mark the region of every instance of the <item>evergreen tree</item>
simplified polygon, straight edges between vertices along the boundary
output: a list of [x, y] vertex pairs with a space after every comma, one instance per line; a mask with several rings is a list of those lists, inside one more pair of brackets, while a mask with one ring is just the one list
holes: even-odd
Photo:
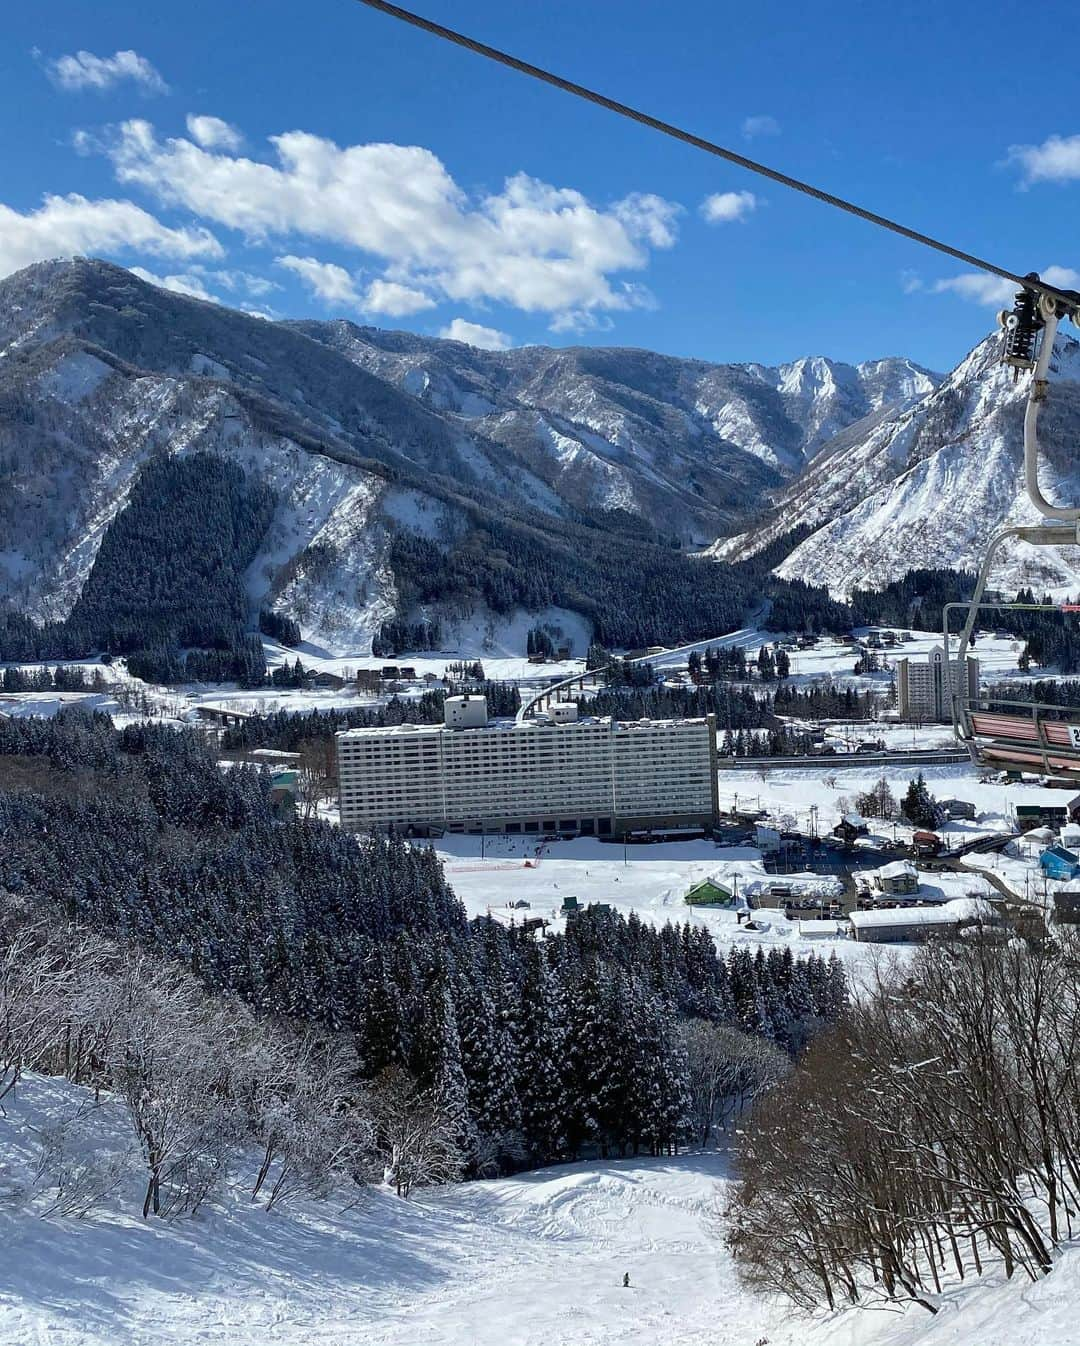
[[459, 1030], [462, 1068], [466, 1080], [470, 1120], [477, 1136], [477, 1149], [485, 1151], [485, 1165], [496, 1166], [505, 1155], [514, 1151], [514, 1138], [520, 1127], [521, 1118], [513, 1067], [514, 1059], [512, 1044], [504, 1027], [499, 1021], [482, 966], [474, 965], [465, 975], [459, 1002]]
[[550, 972], [543, 946], [532, 943], [526, 951], [524, 980], [521, 995], [521, 1030], [517, 1066], [517, 1089], [520, 1100], [523, 1133], [530, 1152], [541, 1162], [559, 1157], [567, 1148], [567, 1130], [568, 1098], [565, 1077], [567, 1062], [566, 1006], [561, 993], [561, 982]]
[[426, 990], [421, 1031], [417, 1037], [414, 1054], [414, 1071], [422, 1087], [431, 1091], [462, 1155], [471, 1156], [476, 1150], [476, 1132], [470, 1116], [468, 1084], [464, 1069], [458, 1019], [451, 988], [451, 973], [441, 960]]
[[927, 786], [921, 770], [910, 783], [904, 798], [902, 808], [904, 815], [914, 826], [925, 828], [935, 828], [940, 822], [940, 808]]

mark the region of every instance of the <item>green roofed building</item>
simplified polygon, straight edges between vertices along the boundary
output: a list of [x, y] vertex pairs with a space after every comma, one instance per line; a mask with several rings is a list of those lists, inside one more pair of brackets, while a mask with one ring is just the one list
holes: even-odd
[[684, 897], [684, 902], [690, 905], [716, 905], [729, 906], [735, 901], [735, 895], [733, 891], [712, 879], [706, 879], [692, 886], [686, 893]]

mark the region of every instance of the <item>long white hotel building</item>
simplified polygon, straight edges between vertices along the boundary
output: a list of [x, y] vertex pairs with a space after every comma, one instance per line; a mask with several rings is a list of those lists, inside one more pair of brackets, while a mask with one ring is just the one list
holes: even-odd
[[607, 718], [578, 719], [574, 704], [552, 706], [551, 714], [513, 722], [488, 722], [486, 700], [479, 696], [447, 698], [444, 724], [349, 730], [336, 734], [342, 827], [352, 830], [400, 830], [514, 834], [559, 832], [601, 836], [648, 828], [710, 827], [718, 811], [715, 718], [623, 722]]

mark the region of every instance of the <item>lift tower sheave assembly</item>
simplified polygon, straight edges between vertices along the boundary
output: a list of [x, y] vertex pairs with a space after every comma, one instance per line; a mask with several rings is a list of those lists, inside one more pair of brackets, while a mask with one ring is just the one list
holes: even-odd
[[[979, 765], [1041, 772], [1080, 780], [1080, 720], [1060, 719], [1062, 708], [1029, 700], [994, 700], [992, 707], [972, 694], [960, 670], [973, 639], [980, 609], [1079, 612], [1078, 604], [1026, 604], [983, 601], [988, 579], [1003, 543], [1016, 539], [1037, 547], [1080, 547], [1080, 507], [1051, 502], [1040, 487], [1037, 431], [1040, 411], [1048, 396], [1050, 367], [1058, 325], [1063, 317], [1080, 327], [1080, 292], [1040, 292], [1037, 274], [1016, 295], [1013, 308], [998, 315], [1003, 334], [1002, 362], [1014, 369], [1014, 379], [1030, 371], [1023, 427], [1025, 493], [1044, 522], [1006, 527], [991, 537], [982, 561], [971, 601], [946, 604], [943, 620], [954, 733]], [[965, 614], [954, 665], [950, 652], [952, 616], [956, 610]]]

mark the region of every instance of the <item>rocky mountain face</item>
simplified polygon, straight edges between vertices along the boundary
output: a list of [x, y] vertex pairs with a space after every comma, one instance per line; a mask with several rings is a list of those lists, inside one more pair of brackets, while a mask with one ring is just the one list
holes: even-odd
[[834, 433], [884, 408], [899, 409], [934, 389], [937, 377], [906, 360], [893, 358], [852, 366], [822, 358], [810, 358], [779, 366], [711, 364], [631, 349], [529, 347], [495, 352], [340, 322], [295, 324], [299, 329], [440, 412], [451, 415], [524, 461], [549, 488], [576, 508], [591, 511], [625, 510], [648, 517], [657, 528], [694, 542], [725, 521], [758, 509], [762, 493], [799, 474]]
[[[1013, 381], [1012, 371], [1000, 364], [1000, 338], [995, 334], [976, 347], [934, 391], [901, 411], [885, 410], [835, 435], [802, 475], [777, 493], [773, 516], [765, 525], [714, 545], [710, 554], [727, 559], [749, 555], [796, 528], [813, 530], [777, 568], [780, 576], [827, 584], [836, 595], [848, 594], [853, 587], [878, 587], [918, 567], [976, 568], [990, 537], [1004, 525], [1035, 521], [1037, 514], [1022, 494], [1022, 423], [1028, 380]], [[1051, 496], [1069, 504], [1080, 501], [1080, 341], [1059, 333], [1051, 370], [1052, 390], [1039, 422], [1043, 485]], [[1080, 553], [1016, 545], [1007, 551], [993, 580], [1001, 588], [1071, 588], [1080, 581]]]
[[[272, 323], [156, 288], [105, 262], [78, 260], [37, 264], [0, 282], [0, 603], [41, 621], [64, 619], [83, 588], [104, 534], [123, 507], [142, 468], [153, 455], [209, 453], [228, 458], [274, 491], [275, 511], [245, 580], [252, 611], [268, 606], [297, 619], [307, 639], [330, 650], [361, 651], [390, 617], [407, 618], [438, 586], [403, 584], [401, 557], [413, 557], [413, 572], [443, 553], [486, 569], [486, 593], [499, 595], [499, 570], [515, 560], [492, 543], [486, 521], [513, 521], [515, 550], [571, 567], [583, 537], [700, 546], [748, 525], [774, 492], [833, 457], [836, 437], [891, 415], [934, 388], [935, 377], [900, 359], [853, 367], [815, 358], [783, 367], [718, 366], [631, 350], [525, 348], [503, 352], [339, 323]], [[484, 624], [460, 583], [454, 619]], [[528, 609], [543, 609], [546, 589], [542, 582], [529, 588]]]

